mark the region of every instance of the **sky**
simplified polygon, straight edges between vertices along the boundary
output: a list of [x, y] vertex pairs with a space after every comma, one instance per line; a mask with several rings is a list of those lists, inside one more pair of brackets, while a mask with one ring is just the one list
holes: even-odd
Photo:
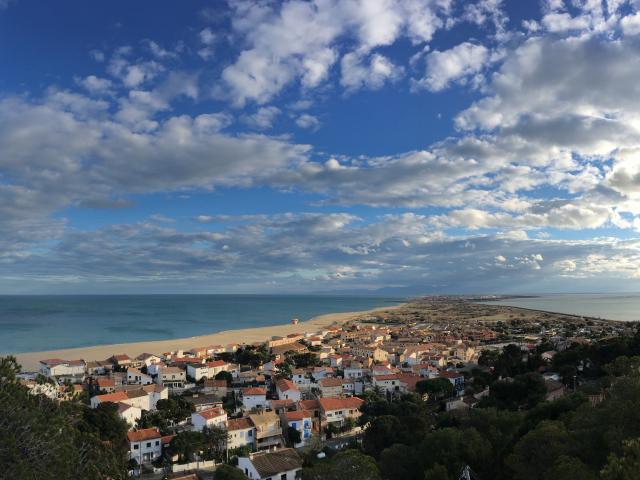
[[111, 0], [107, 2], [0, 0], [0, 294], [152, 293], [515, 293], [640, 291], [640, 0], [361, 0], [217, 1]]

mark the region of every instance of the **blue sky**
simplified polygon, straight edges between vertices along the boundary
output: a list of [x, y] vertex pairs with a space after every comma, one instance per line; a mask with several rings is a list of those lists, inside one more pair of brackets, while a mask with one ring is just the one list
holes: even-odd
[[512, 292], [638, 290], [640, 207], [640, 86], [640, 3], [635, 0], [545, 0], [538, 2], [487, 0], [326, 0], [178, 2], [161, 1], [63, 2], [0, 0], [0, 207], [0, 293], [241, 292]]

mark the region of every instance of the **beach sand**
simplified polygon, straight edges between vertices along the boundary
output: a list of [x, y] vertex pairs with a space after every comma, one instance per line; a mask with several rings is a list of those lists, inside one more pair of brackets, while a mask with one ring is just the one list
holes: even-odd
[[23, 371], [38, 371], [40, 359], [59, 358], [67, 360], [82, 359], [86, 361], [104, 360], [115, 354], [125, 353], [132, 357], [145, 353], [157, 354], [181, 349], [186, 350], [197, 347], [220, 344], [220, 345], [250, 343], [267, 340], [274, 336], [282, 336], [293, 333], [314, 333], [333, 324], [341, 324], [367, 314], [378, 311], [398, 309], [405, 304], [383, 307], [365, 311], [336, 313], [321, 315], [295, 325], [290, 323], [272, 326], [222, 331], [217, 333], [187, 338], [93, 346], [45, 351], [21, 353], [15, 355], [22, 366]]

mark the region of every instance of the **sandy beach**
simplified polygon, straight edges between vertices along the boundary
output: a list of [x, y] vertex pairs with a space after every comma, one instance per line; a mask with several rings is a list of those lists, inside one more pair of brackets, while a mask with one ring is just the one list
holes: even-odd
[[106, 359], [115, 354], [125, 353], [133, 357], [145, 352], [152, 353], [161, 353], [181, 349], [186, 350], [196, 347], [219, 344], [224, 345], [232, 343], [242, 344], [266, 340], [273, 336], [281, 336], [293, 333], [314, 333], [330, 325], [344, 323], [366, 314], [382, 310], [391, 310], [401, 308], [404, 304], [382, 307], [365, 311], [335, 313], [320, 315], [309, 320], [295, 325], [289, 323], [272, 326], [223, 331], [211, 334], [184, 338], [142, 342], [103, 345], [35, 352], [29, 352], [16, 354], [18, 361], [22, 366], [23, 371], [33, 371], [39, 369], [39, 360], [50, 358], [60, 358], [69, 360], [80, 359], [87, 361]]

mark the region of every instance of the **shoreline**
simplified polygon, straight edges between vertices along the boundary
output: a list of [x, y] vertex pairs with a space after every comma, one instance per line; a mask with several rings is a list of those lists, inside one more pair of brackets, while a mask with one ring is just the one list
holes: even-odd
[[375, 308], [368, 310], [322, 314], [294, 325], [290, 323], [277, 325], [230, 330], [224, 330], [219, 332], [191, 337], [160, 340], [79, 347], [31, 352], [25, 352], [13, 354], [24, 371], [36, 371], [39, 367], [39, 360], [50, 358], [62, 358], [66, 360], [82, 359], [86, 361], [104, 360], [115, 354], [125, 353], [132, 357], [145, 353], [159, 354], [168, 351], [183, 350], [215, 344], [225, 345], [234, 343], [239, 344], [248, 344], [269, 339], [273, 336], [283, 336], [293, 333], [314, 333], [333, 324], [342, 324], [361, 316], [380, 311], [394, 310], [406, 306], [407, 302], [393, 305]]

